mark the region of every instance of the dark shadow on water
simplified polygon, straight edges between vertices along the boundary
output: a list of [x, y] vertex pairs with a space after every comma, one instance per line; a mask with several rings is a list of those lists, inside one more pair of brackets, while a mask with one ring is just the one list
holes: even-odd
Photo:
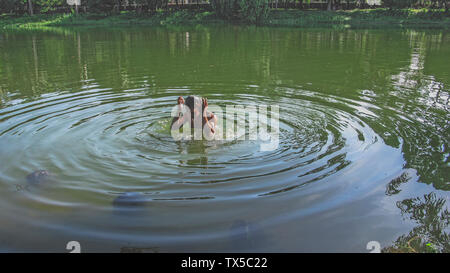
[[113, 216], [130, 217], [137, 217], [143, 215], [150, 200], [142, 193], [138, 192], [127, 192], [121, 194], [113, 200], [112, 204], [113, 208]]

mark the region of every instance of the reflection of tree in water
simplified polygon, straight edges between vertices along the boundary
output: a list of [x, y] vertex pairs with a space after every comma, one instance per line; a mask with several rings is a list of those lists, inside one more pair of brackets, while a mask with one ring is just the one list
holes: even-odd
[[422, 182], [429, 184], [433, 184], [434, 188], [442, 190], [449, 190], [450, 184], [447, 183], [446, 174], [448, 170], [448, 138], [450, 127], [447, 119], [449, 98], [446, 77], [435, 71], [444, 66], [433, 55], [447, 39], [445, 35], [427, 34], [423, 32], [407, 31], [410, 35], [409, 39], [411, 48], [409, 65], [401, 69], [400, 73], [391, 75], [391, 87], [387, 86], [388, 94], [387, 98], [379, 99], [377, 105], [382, 105], [386, 108], [395, 111], [389, 115], [387, 110], [380, 114], [381, 118], [378, 122], [390, 131], [385, 140], [388, 145], [399, 147], [393, 144], [399, 135], [403, 141], [402, 148], [406, 162], [405, 168], [413, 168], [417, 170]]
[[181, 142], [177, 142], [178, 149], [181, 154], [187, 154], [192, 156], [190, 158], [180, 159], [179, 162], [182, 166], [186, 165], [191, 166], [195, 166], [199, 168], [208, 168], [208, 161], [207, 150], [208, 146], [206, 145], [204, 141], [193, 140], [193, 141], [183, 143]]
[[448, 231], [450, 219], [450, 214], [446, 204], [446, 199], [437, 197], [433, 192], [423, 196], [423, 198], [412, 198], [397, 202], [397, 206], [401, 211], [403, 216], [415, 221], [418, 225], [409, 232], [409, 234], [400, 236], [392, 246], [384, 248], [382, 252], [443, 252], [447, 253], [450, 252], [450, 235]]
[[193, 165], [199, 167], [207, 168], [208, 162], [207, 151], [207, 147], [203, 141], [194, 141], [187, 146], [187, 152], [190, 154], [197, 154], [198, 156], [189, 160], [187, 160], [187, 164], [189, 165]]
[[401, 185], [407, 182], [411, 179], [411, 177], [408, 172], [404, 172], [398, 177], [394, 179], [389, 182], [386, 188], [386, 195], [390, 196], [393, 195], [397, 194], [401, 191], [399, 188]]

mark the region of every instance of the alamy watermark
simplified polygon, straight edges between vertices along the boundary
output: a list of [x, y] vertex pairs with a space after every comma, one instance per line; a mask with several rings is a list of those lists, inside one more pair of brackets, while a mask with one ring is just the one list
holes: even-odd
[[[66, 244], [66, 250], [70, 250], [70, 253], [81, 253], [81, 244], [77, 241], [71, 241]], [[366, 248], [368, 250], [370, 250], [370, 253], [381, 253], [381, 246], [379, 242], [377, 241], [371, 241], [367, 243]], [[152, 248], [147, 248], [150, 249], [154, 249]]]
[[371, 241], [367, 243], [366, 248], [367, 250], [371, 250], [370, 253], [381, 253], [381, 244], [377, 241]]
[[66, 250], [70, 250], [70, 253], [81, 253], [81, 244], [77, 241], [71, 241], [66, 244]]
[[[279, 105], [273, 105], [269, 106], [265, 105], [252, 106], [254, 105], [226, 105], [225, 110], [221, 107], [216, 105], [209, 105], [205, 110], [200, 104], [191, 109], [182, 103], [173, 107], [171, 114], [172, 117], [179, 120], [172, 124], [171, 133], [173, 140], [192, 139], [191, 127], [193, 130], [193, 140], [199, 140], [203, 139], [210, 140], [246, 140], [246, 135], [248, 140], [252, 141], [261, 140], [260, 151], [272, 151], [278, 149], [280, 132], [279, 127]], [[218, 130], [218, 124], [221, 125], [222, 130]]]

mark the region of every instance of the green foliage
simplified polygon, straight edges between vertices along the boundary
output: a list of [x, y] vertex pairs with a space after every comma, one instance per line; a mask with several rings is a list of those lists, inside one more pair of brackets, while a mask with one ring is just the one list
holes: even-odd
[[445, 0], [425, 0], [427, 1], [421, 0], [382, 0], [382, 4], [386, 7], [393, 9], [413, 8], [418, 6], [432, 8], [444, 8], [444, 4]]
[[66, 0], [35, 0], [34, 3], [36, 5], [40, 6], [40, 12], [43, 13], [47, 13], [56, 10], [57, 5], [58, 6], [61, 6], [66, 3]]
[[190, 17], [190, 13], [184, 10], [180, 10], [173, 13], [169, 16], [168, 16], [163, 20], [164, 22], [164, 24], [180, 24], [189, 20], [191, 16]]
[[251, 23], [260, 23], [266, 20], [269, 14], [269, 1], [267, 0], [240, 0], [239, 3], [239, 14], [242, 19]]
[[161, 9], [167, 6], [168, 0], [134, 0], [136, 4], [141, 5], [143, 5], [147, 7], [151, 10], [154, 11], [158, 9]]
[[87, 5], [89, 12], [96, 13], [108, 13], [113, 11], [114, 6], [117, 2], [117, 0], [87, 0]]
[[15, 0], [0, 0], [0, 14], [4, 13], [8, 13], [12, 12], [16, 9], [22, 5], [23, 5], [23, 1]]
[[269, 13], [269, 0], [211, 0], [210, 2], [213, 9], [216, 14], [220, 17], [226, 19], [240, 19], [247, 22], [254, 23], [259, 23], [265, 20]]
[[[358, 9], [346, 11], [296, 10], [269, 9], [268, 0], [210, 0], [214, 11], [204, 12], [197, 10], [185, 10], [174, 12], [166, 9], [168, 0], [131, 0], [127, 3], [136, 3], [132, 10], [118, 10], [118, 4], [125, 4], [124, 0], [81, 0], [81, 6], [86, 7], [87, 14], [75, 20], [71, 17], [60, 21], [53, 21], [48, 24], [58, 25], [77, 24], [83, 25], [92, 24], [161, 24], [187, 24], [209, 22], [222, 23], [227, 20], [236, 23], [241, 22], [253, 24], [260, 24], [282, 26], [314, 26], [327, 24], [339, 28], [346, 26], [356, 27], [373, 26], [381, 27], [389, 25], [408, 25], [418, 27], [427, 27], [448, 26], [450, 22], [450, 13], [443, 8], [439, 9], [424, 8], [420, 9], [379, 8], [375, 9]], [[9, 24], [6, 18], [12, 15], [27, 15], [28, 0], [0, 0], [0, 15], [5, 13], [0, 21], [0, 26]], [[35, 19], [40, 14], [53, 14], [57, 6], [64, 6], [65, 10], [74, 13], [74, 6], [71, 10], [67, 5], [65, 0], [32, 0]], [[408, 3], [413, 3], [412, 0], [382, 0], [389, 1], [394, 7]], [[79, 13], [84, 14], [84, 7]], [[430, 2], [423, 2], [430, 6]], [[442, 0], [431, 0], [436, 2]], [[303, 0], [306, 4], [308, 0]]]
[[417, 0], [382, 0], [382, 4], [390, 8], [403, 8], [410, 7], [414, 4], [418, 2]]
[[222, 18], [229, 19], [235, 18], [237, 16], [239, 8], [238, 0], [210, 0], [211, 5], [213, 9], [217, 15], [218, 16]]
[[208, 20], [209, 18], [213, 18], [215, 14], [212, 12], [207, 11], [205, 12], [197, 13], [195, 16], [195, 20], [197, 21]]

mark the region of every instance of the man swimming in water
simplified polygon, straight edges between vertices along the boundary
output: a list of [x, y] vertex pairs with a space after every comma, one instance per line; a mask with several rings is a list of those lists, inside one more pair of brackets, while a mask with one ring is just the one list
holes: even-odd
[[[215, 134], [215, 126], [217, 123], [217, 117], [213, 113], [208, 111], [208, 102], [206, 98], [200, 98], [196, 96], [188, 96], [185, 101], [184, 98], [180, 96], [177, 100], [178, 108], [178, 116], [173, 118], [171, 126], [171, 130], [176, 130], [182, 127], [186, 123], [190, 121], [191, 128], [194, 128], [200, 124], [199, 120], [202, 120], [201, 124], [202, 128], [208, 127], [211, 134]], [[183, 106], [187, 106], [188, 111], [183, 114]], [[197, 120], [197, 122], [193, 121]]]

